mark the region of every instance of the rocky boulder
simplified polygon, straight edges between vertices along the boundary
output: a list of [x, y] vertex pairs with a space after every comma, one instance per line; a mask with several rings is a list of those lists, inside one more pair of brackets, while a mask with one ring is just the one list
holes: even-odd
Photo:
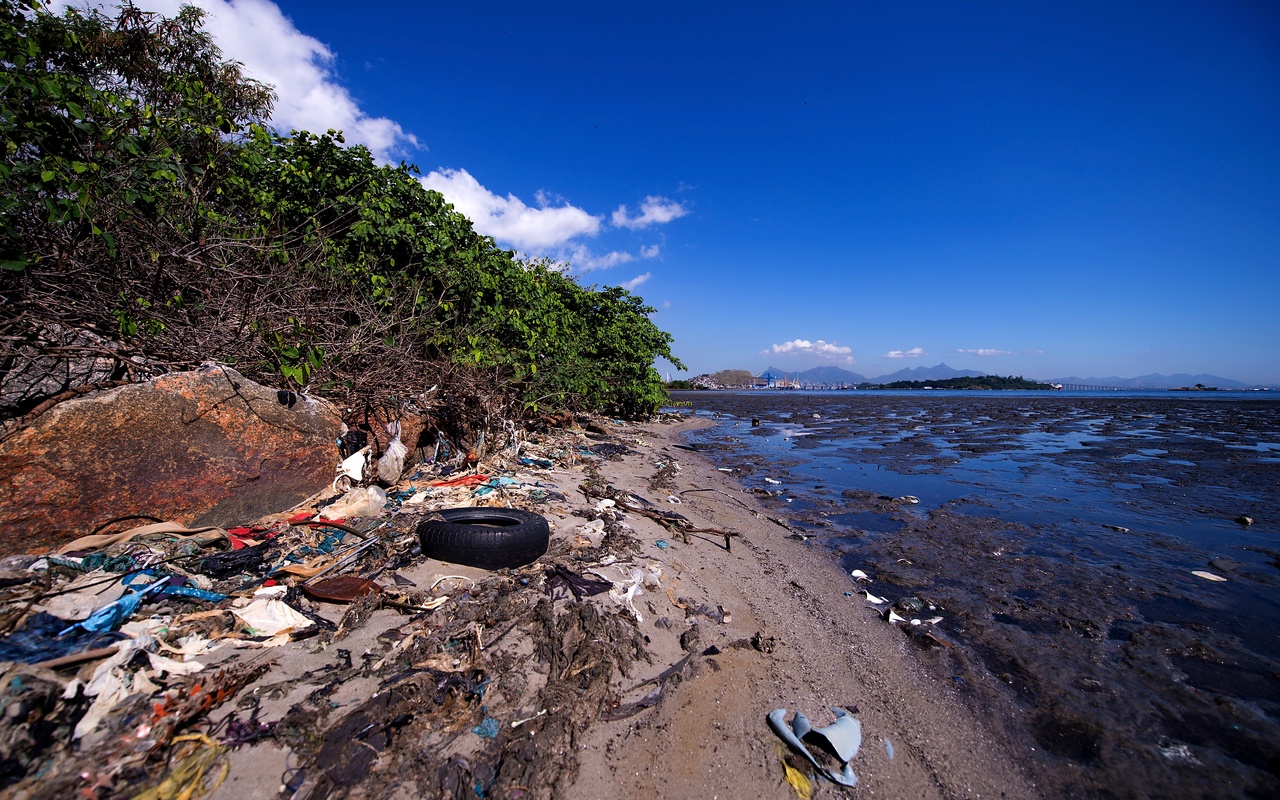
[[189, 525], [232, 526], [292, 507], [326, 486], [332, 478], [337, 460], [336, 440], [345, 430], [337, 410], [323, 401], [263, 387], [224, 367], [209, 366], [193, 372], [177, 373], [64, 401], [0, 443], [0, 555], [58, 546], [118, 517], [141, 514]]

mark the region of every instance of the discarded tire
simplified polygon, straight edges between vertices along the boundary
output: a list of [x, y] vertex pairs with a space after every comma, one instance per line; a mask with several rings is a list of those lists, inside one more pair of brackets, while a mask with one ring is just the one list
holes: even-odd
[[443, 561], [489, 569], [513, 568], [531, 563], [547, 551], [549, 540], [549, 525], [541, 515], [517, 509], [477, 507], [448, 509], [439, 512], [444, 520], [426, 520], [419, 525], [417, 530], [423, 553], [429, 557]]

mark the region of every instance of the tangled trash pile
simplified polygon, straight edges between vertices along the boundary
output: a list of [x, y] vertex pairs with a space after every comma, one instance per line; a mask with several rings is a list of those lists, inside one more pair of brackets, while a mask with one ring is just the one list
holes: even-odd
[[[636, 497], [598, 486], [594, 465], [628, 451], [617, 431], [553, 429], [540, 434], [509, 430], [505, 448], [485, 457], [483, 443], [467, 452], [420, 453], [415, 464], [394, 427], [379, 459], [361, 436], [344, 436], [332, 490], [293, 510], [231, 528], [195, 528], [144, 518], [125, 519], [49, 553], [8, 556], [0, 564], [0, 788], [15, 798], [200, 798], [226, 782], [239, 752], [262, 741], [279, 746], [281, 797], [382, 796], [411, 780], [413, 793], [432, 797], [547, 796], [575, 774], [574, 744], [589, 724], [623, 706], [615, 685], [637, 659], [648, 659], [634, 596], [660, 587], [661, 570], [637, 560], [641, 545], [621, 520], [621, 507], [635, 508], [679, 533], [681, 518]], [[575, 533], [555, 536], [537, 562], [501, 570], [446, 568], [424, 554], [418, 528], [442, 510], [476, 506], [571, 514], [557, 480], [583, 478], [582, 493], [602, 498]]]

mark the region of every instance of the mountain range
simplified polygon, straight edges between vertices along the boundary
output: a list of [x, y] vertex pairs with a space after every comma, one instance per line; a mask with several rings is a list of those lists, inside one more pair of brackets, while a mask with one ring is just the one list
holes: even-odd
[[[970, 370], [957, 370], [943, 363], [930, 367], [905, 368], [873, 379], [835, 366], [822, 366], [799, 372], [781, 370], [771, 366], [760, 375], [772, 374], [775, 378], [786, 378], [806, 384], [847, 384], [870, 383], [880, 384], [898, 381], [923, 381], [962, 377], [978, 377], [989, 373]], [[1152, 373], [1132, 378], [1110, 377], [1067, 377], [1039, 379], [1047, 383], [1134, 389], [1168, 389], [1194, 386], [1198, 384], [1221, 389], [1244, 389], [1253, 387], [1240, 381], [1207, 374], [1194, 375], [1185, 373], [1166, 375]]]

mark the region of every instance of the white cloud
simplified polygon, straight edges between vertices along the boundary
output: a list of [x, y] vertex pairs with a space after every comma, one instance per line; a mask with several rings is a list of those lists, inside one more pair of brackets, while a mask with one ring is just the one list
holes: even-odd
[[773, 344], [770, 349], [761, 351], [761, 355], [793, 355], [814, 356], [826, 358], [840, 356], [847, 365], [855, 363], [851, 354], [851, 348], [839, 345], [833, 342], [829, 343], [822, 340], [813, 341], [801, 339], [796, 339], [779, 344]]
[[[362, 110], [334, 72], [335, 55], [324, 43], [299, 31], [274, 3], [264, 0], [135, 0], [136, 7], [174, 17], [183, 5], [196, 5], [207, 12], [204, 24], [225, 57], [243, 64], [246, 75], [276, 87], [277, 99], [271, 123], [281, 130], [296, 129], [322, 133], [331, 128], [344, 131], [347, 142], [365, 144], [380, 161], [391, 161], [422, 146], [415, 137], [389, 118], [370, 116]], [[119, 4], [100, 2], [92, 4], [110, 11]], [[57, 3], [58, 11], [70, 4]]]
[[617, 265], [634, 261], [635, 257], [629, 253], [617, 251], [611, 251], [601, 256], [597, 256], [584, 246], [576, 245], [569, 249], [560, 251], [555, 259], [566, 263], [572, 269], [584, 272], [600, 269], [607, 269]]
[[611, 220], [614, 226], [634, 230], [645, 228], [655, 224], [663, 224], [685, 215], [689, 212], [681, 203], [658, 196], [647, 196], [642, 203], [640, 216], [629, 216], [627, 205], [621, 205], [613, 212]]
[[[523, 250], [544, 254], [548, 249], [563, 246], [576, 237], [597, 235], [601, 229], [602, 219], [572, 205], [530, 207], [510, 193], [504, 199], [486, 188], [465, 170], [441, 169], [430, 173], [420, 180], [426, 188], [438, 191], [461, 213], [471, 219], [477, 231]], [[632, 259], [629, 254], [610, 253], [604, 260], [617, 256], [604, 267]], [[539, 197], [545, 200], [546, 196], [540, 193]]]
[[917, 358], [927, 354], [921, 347], [914, 347], [907, 351], [893, 350], [885, 354], [885, 358], [897, 359], [902, 358]]
[[963, 353], [972, 354], [980, 356], [988, 356], [1011, 355], [1013, 351], [987, 348], [979, 348], [975, 349], [957, 349], [957, 353]]
[[647, 282], [652, 276], [650, 272], [646, 272], [630, 280], [619, 284], [622, 288], [630, 292]]
[[669, 300], [663, 300], [661, 306], [664, 309], [668, 309], [672, 306]]
[[655, 244], [654, 245], [642, 246], [640, 252], [640, 257], [644, 259], [650, 259], [658, 257], [660, 253], [660, 249], [659, 245]]

